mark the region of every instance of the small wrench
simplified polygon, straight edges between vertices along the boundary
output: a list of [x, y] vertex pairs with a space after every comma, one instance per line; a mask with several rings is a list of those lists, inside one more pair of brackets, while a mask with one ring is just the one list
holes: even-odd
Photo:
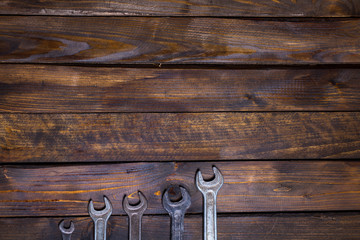
[[128, 197], [126, 196], [123, 201], [123, 207], [124, 211], [128, 214], [129, 218], [129, 240], [141, 240], [141, 224], [142, 216], [144, 212], [147, 208], [147, 201], [144, 195], [139, 191], [138, 192], [140, 202], [135, 206], [129, 204]]
[[88, 208], [89, 213], [94, 222], [95, 230], [94, 236], [94, 240], [106, 240], [106, 228], [107, 222], [112, 212], [112, 207], [111, 203], [108, 199], [108, 198], [104, 196], [105, 208], [102, 210], [98, 211], [94, 208], [92, 199], [90, 200]]
[[185, 188], [181, 187], [180, 188], [182, 194], [182, 198], [180, 201], [176, 202], [172, 202], [169, 198], [168, 194], [168, 188], [165, 192], [163, 196], [163, 206], [167, 212], [168, 212], [171, 217], [171, 224], [172, 222], [171, 231], [171, 239], [174, 240], [182, 240], [183, 238], [184, 226], [184, 218], [186, 210], [190, 207], [191, 203], [191, 198], [189, 194]]
[[213, 165], [213, 170], [216, 177], [211, 181], [204, 181], [200, 170], [196, 173], [196, 185], [198, 189], [202, 192], [204, 200], [204, 236], [204, 240], [217, 240], [217, 236], [216, 203], [216, 199], [218, 190], [222, 187], [224, 180], [222, 175], [220, 171]]
[[70, 225], [70, 227], [69, 228], [65, 228], [64, 225], [65, 221], [63, 219], [59, 224], [59, 230], [61, 231], [62, 235], [62, 239], [65, 240], [71, 240], [71, 236], [75, 229], [74, 224], [71, 220]]

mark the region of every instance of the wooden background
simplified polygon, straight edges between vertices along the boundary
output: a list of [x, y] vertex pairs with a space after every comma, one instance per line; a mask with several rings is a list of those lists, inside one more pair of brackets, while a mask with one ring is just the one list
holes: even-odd
[[93, 239], [93, 224], [87, 212], [88, 203], [91, 198], [100, 209], [105, 194], [115, 207], [108, 225], [108, 239], [127, 239], [127, 217], [121, 206], [123, 197], [128, 194], [134, 204], [137, 200], [136, 190], [142, 190], [150, 203], [143, 220], [143, 239], [170, 239], [170, 218], [161, 206], [162, 193], [170, 186], [172, 199], [180, 197], [176, 186], [181, 185], [188, 189], [192, 198], [192, 204], [185, 218], [185, 239], [202, 239], [202, 197], [194, 184], [196, 170], [200, 169], [206, 178], [212, 178], [211, 166], [217, 166], [223, 173], [225, 182], [218, 196], [218, 239], [337, 239], [360, 239], [360, 94], [360, 1], [356, 0], [125, 0], [121, 1], [87, 0], [9, 0], [0, 2], [0, 239], [62, 239], [57, 225], [62, 218], [75, 223], [74, 239]]

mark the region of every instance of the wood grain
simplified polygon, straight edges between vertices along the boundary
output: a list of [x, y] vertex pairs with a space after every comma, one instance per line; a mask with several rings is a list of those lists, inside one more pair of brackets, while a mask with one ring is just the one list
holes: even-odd
[[97, 0], [93, 1], [79, 0], [66, 1], [44, 0], [40, 1], [34, 0], [20, 1], [22, 0], [8, 0], [0, 2], [0, 14], [44, 15], [93, 16], [193, 16], [234, 16], [238, 17], [242, 16], [289, 17], [341, 17], [360, 16], [360, 3], [356, 0], [303, 0], [299, 1], [289, 0], [272, 1], [264, 0], [241, 1], [237, 0], [217, 0], [213, 1], [207, 0], [192, 0], [186, 1], [164, 0], [160, 1], [148, 0], [135, 0], [113, 1]]
[[75, 18], [71, 17], [11, 16], [1, 16], [0, 21], [0, 62], [41, 63], [61, 63], [148, 64], [174, 63], [189, 64], [207, 63], [230, 64], [360, 64], [360, 19], [333, 19], [321, 21], [317, 19], [306, 19], [305, 21], [249, 20], [223, 18], [151, 18], [135, 17], [131, 18], [123, 17], [87, 17]]
[[[113, 205], [113, 215], [126, 214], [122, 209], [122, 202], [124, 195], [129, 195], [135, 203], [138, 190], [142, 191], [148, 200], [148, 208], [145, 214], [166, 214], [161, 202], [162, 194], [168, 187], [181, 185], [188, 189], [192, 199], [192, 204], [188, 211], [190, 213], [202, 213], [202, 196], [195, 186], [195, 174], [199, 168], [206, 179], [211, 178], [213, 174], [212, 165], [218, 167], [224, 176], [224, 184], [218, 194], [217, 209], [218, 213], [297, 211], [317, 211], [360, 210], [360, 161], [278, 161], [218, 162], [171, 162], [108, 164], [56, 166], [21, 165], [11, 166], [6, 165], [1, 167], [0, 216], [74, 216], [79, 215], [86, 216], [88, 203], [91, 198], [95, 202], [95, 206], [100, 208], [103, 204], [103, 195], [107, 196]], [[171, 193], [173, 197], [177, 198], [176, 187]]]
[[231, 111], [355, 111], [360, 111], [360, 69], [354, 69], [217, 69], [169, 69], [86, 67], [38, 65], [16, 65], [2, 64], [0, 68], [0, 111], [5, 112], [56, 113], [73, 112], [168, 112]]
[[99, 162], [122, 161], [163, 161], [186, 160], [225, 160], [248, 159], [307, 159], [330, 158], [335, 159], [360, 157], [360, 112], [270, 112], [266, 113], [146, 113], [112, 114], [0, 114], [0, 162]]
[[[218, 216], [218, 239], [223, 240], [227, 239], [232, 240], [264, 239], [273, 240], [283, 239], [302, 240], [314, 239], [323, 240], [356, 240], [360, 238], [360, 218], [359, 214], [344, 213], [319, 213], [315, 214], [283, 214], [261, 215], [237, 215], [228, 217]], [[61, 239], [61, 234], [58, 229], [58, 224], [63, 218], [32, 218], [31, 220], [24, 218], [0, 218], [0, 232], [2, 240], [23, 239], [35, 240], [48, 239]], [[170, 239], [170, 219], [166, 216], [145, 216], [143, 219], [142, 231], [143, 239], [155, 240]], [[114, 239], [127, 239], [127, 222], [126, 217], [111, 216], [108, 223], [107, 234], [109, 240]], [[93, 224], [90, 218], [76, 217], [78, 218], [67, 218], [67, 223], [70, 219], [75, 223], [75, 230], [71, 239], [80, 239], [89, 240], [93, 239]], [[202, 221], [201, 216], [195, 215], [185, 217], [184, 230], [184, 240], [202, 239]]]

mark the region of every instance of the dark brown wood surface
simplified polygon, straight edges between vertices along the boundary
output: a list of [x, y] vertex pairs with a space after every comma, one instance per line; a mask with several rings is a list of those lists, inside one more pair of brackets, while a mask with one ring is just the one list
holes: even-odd
[[[259, 239], [276, 240], [280, 239], [303, 240], [315, 239], [320, 240], [358, 240], [360, 237], [360, 215], [351, 213], [319, 213], [315, 214], [282, 214], [260, 215], [246, 215], [218, 216], [218, 239], [222, 239], [231, 240], [236, 239], [240, 240]], [[23, 240], [57, 239], [61, 239], [61, 234], [58, 228], [58, 224], [63, 218], [0, 218], [0, 233], [2, 240], [25, 239]], [[143, 239], [150, 240], [166, 240], [170, 239], [170, 218], [167, 216], [145, 216], [143, 219], [142, 233]], [[93, 225], [92, 220], [88, 217], [80, 217], [76, 218], [68, 218], [66, 222], [72, 220], [75, 224], [75, 230], [71, 239], [80, 239], [89, 240], [93, 239]], [[125, 216], [112, 216], [109, 220], [107, 232], [108, 239], [127, 239], [127, 221]], [[202, 238], [202, 219], [200, 215], [185, 216], [184, 230], [185, 228], [184, 239], [193, 240]]]
[[274, 20], [251, 20], [223, 18], [181, 18], [103, 17], [78, 17], [2, 16], [0, 20], [0, 62], [40, 63], [75, 63], [136, 64], [173, 63], [192, 64], [200, 63], [258, 64], [360, 64], [360, 19], [330, 19], [326, 20], [308, 19], [303, 21], [289, 20], [282, 21]]
[[39, 65], [16, 65], [2, 64], [0, 68], [0, 111], [5, 112], [55, 113], [72, 112], [178, 112], [219, 111], [326, 111], [332, 110], [343, 111], [360, 111], [360, 70], [343, 68], [309, 69], [304, 68], [288, 69], [268, 69], [264, 68], [254, 69], [173, 69], [86, 67]]
[[246, 113], [144, 113], [110, 114], [0, 114], [0, 162], [99, 162], [124, 161], [220, 160], [263, 159], [310, 159], [327, 158], [334, 159], [351, 158], [358, 159], [360, 155], [360, 112], [274, 112]]
[[0, 14], [50, 15], [91, 16], [164, 16], [248, 16], [283, 17], [339, 17], [360, 16], [360, 2], [356, 0], [256, 0], [193, 0], [185, 1], [165, 0], [161, 1], [149, 0], [133, 0], [113, 1], [97, 0], [93, 1], [81, 0], [69, 0], [65, 1], [47, 0], [38, 1], [36, 0], [8, 0], [0, 2]]
[[192, 203], [188, 213], [202, 213], [202, 196], [195, 186], [195, 174], [199, 168], [206, 179], [213, 177], [212, 165], [218, 166], [224, 177], [224, 185], [218, 192], [217, 212], [222, 213], [251, 212], [318, 211], [360, 210], [360, 162], [356, 161], [267, 161], [219, 162], [185, 162], [105, 164], [59, 166], [39, 166], [35, 165], [23, 166], [1, 166], [0, 207], [0, 216], [66, 216], [79, 215], [86, 216], [88, 203], [91, 198], [95, 203], [95, 207], [103, 207], [103, 196], [107, 195], [113, 206], [113, 214], [126, 214], [122, 209], [122, 202], [124, 195], [128, 195], [135, 201], [138, 190], [142, 191], [148, 200], [148, 208], [145, 214], [165, 214], [161, 201], [163, 192], [169, 187], [181, 185], [188, 189], [192, 199]]
[[172, 199], [179, 198], [178, 185], [186, 187], [191, 194], [192, 204], [185, 219], [185, 239], [201, 239], [203, 198], [194, 185], [196, 171], [200, 169], [207, 180], [212, 177], [211, 167], [215, 165], [223, 172], [225, 182], [218, 196], [218, 239], [325, 239], [360, 239], [360, 59], [360, 1], [356, 0], [131, 0], [116, 1], [52, 0], [0, 0], [0, 239], [62, 239], [57, 225], [62, 218], [75, 221], [76, 229], [72, 239], [93, 239], [93, 224], [87, 212], [88, 201], [93, 198], [96, 207], [101, 208], [104, 194], [111, 200], [115, 210], [108, 226], [108, 239], [127, 239], [127, 221], [122, 206], [123, 196], [128, 195], [132, 204], [137, 201], [137, 191], [142, 190], [149, 202], [143, 226], [143, 239], [169, 239], [170, 220], [161, 203], [162, 193], [169, 187]]

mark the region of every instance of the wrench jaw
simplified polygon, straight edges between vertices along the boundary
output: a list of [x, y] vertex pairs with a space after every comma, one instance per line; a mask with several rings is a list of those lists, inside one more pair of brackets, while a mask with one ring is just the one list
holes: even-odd
[[65, 234], [69, 235], [73, 233], [75, 229], [74, 224], [71, 220], [70, 225], [70, 227], [69, 228], [65, 228], [65, 222], [63, 219], [59, 224], [59, 230], [64, 234]]
[[167, 211], [170, 214], [174, 212], [176, 211], [174, 210], [183, 210], [184, 208], [184, 212], [190, 207], [191, 203], [191, 198], [189, 194], [185, 188], [181, 187], [180, 188], [182, 194], [182, 198], [181, 200], [176, 202], [172, 202], [169, 197], [168, 188], [165, 192], [163, 196], [163, 206]]
[[139, 202], [137, 205], [130, 205], [129, 201], [128, 200], [128, 196], [125, 196], [124, 200], [123, 201], [123, 208], [124, 210], [129, 216], [134, 214], [143, 215], [143, 214], [147, 208], [147, 200], [145, 196], [139, 191], [138, 190]]
[[94, 221], [95, 221], [100, 218], [105, 219], [103, 220], [108, 220], [112, 212], [112, 205], [111, 203], [106, 196], [104, 196], [105, 208], [101, 210], [96, 210], [94, 207], [93, 202], [94, 201], [90, 200], [88, 210], [89, 214]]
[[218, 191], [222, 186], [224, 182], [224, 179], [219, 169], [218, 169], [214, 166], [213, 165], [213, 170], [215, 177], [213, 180], [209, 181], [204, 181], [200, 170], [197, 172], [196, 177], [196, 185], [199, 190], [204, 194], [210, 190], [217, 194]]
[[70, 227], [69, 228], [65, 228], [64, 223], [65, 223], [63, 219], [59, 224], [59, 230], [61, 231], [62, 235], [62, 239], [65, 240], [71, 240], [71, 236], [75, 229], [74, 224], [71, 220], [70, 225]]

